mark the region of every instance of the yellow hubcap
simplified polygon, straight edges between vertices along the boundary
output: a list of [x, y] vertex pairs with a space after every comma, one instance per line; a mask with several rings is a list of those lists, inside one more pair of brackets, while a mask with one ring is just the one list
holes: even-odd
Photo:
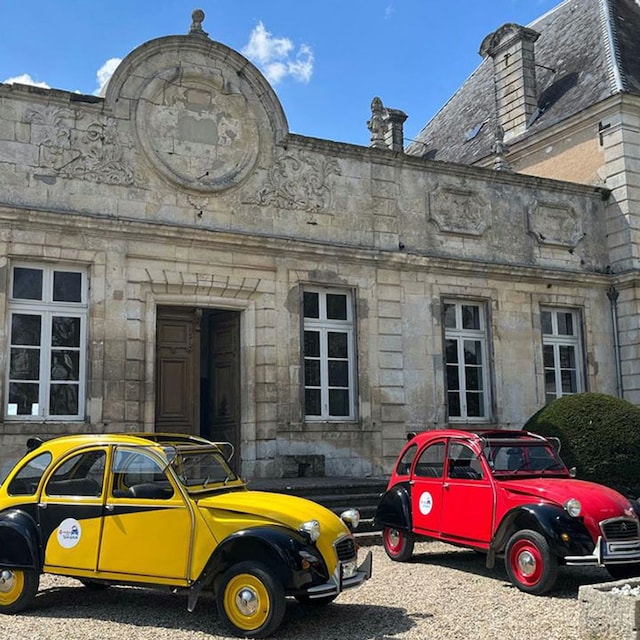
[[14, 603], [20, 596], [24, 588], [24, 573], [20, 571], [1, 570], [0, 573], [0, 605], [9, 605]]
[[237, 628], [248, 631], [259, 629], [267, 621], [270, 611], [270, 604], [269, 595], [263, 583], [256, 577], [250, 574], [239, 574], [231, 579], [225, 588], [224, 599], [224, 608], [229, 619]]

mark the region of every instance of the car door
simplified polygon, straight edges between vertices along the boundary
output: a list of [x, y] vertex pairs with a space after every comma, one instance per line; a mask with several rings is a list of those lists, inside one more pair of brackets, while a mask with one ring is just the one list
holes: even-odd
[[494, 491], [490, 476], [481, 459], [468, 444], [450, 440], [447, 449], [445, 477], [443, 484], [441, 525], [442, 535], [455, 541], [459, 540], [465, 543], [489, 543], [491, 538], [494, 503]]
[[43, 487], [38, 504], [37, 515], [44, 552], [44, 568], [63, 568], [95, 571], [96, 568], [101, 529], [107, 449], [103, 447], [92, 447], [71, 454], [62, 459], [52, 470]]
[[148, 576], [169, 579], [186, 580], [189, 566], [189, 556], [193, 541], [194, 519], [190, 505], [163, 466], [162, 460], [150, 451], [132, 447], [120, 446], [114, 450], [105, 508], [105, 514], [98, 565], [99, 572], [127, 574], [138, 580]]
[[435, 536], [439, 535], [441, 525], [440, 521], [442, 509], [442, 488], [444, 472], [445, 452], [445, 439], [434, 442], [430, 442], [419, 453], [414, 464], [411, 479], [411, 493], [413, 524], [414, 532]]

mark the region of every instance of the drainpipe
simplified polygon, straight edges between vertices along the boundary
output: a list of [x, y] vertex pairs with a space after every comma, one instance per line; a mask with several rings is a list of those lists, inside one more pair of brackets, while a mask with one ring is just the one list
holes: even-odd
[[607, 295], [610, 302], [613, 331], [614, 351], [616, 370], [616, 380], [617, 394], [619, 398], [623, 398], [624, 392], [622, 378], [620, 348], [618, 326], [618, 311], [617, 302], [619, 295], [619, 293], [613, 285], [608, 288]]

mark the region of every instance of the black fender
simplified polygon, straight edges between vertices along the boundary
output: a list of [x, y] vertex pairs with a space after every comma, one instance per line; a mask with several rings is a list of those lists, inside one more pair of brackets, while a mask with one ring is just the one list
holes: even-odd
[[[565, 509], [557, 505], [544, 504], [533, 504], [521, 505], [506, 514], [497, 529], [492, 539], [487, 557], [487, 566], [492, 567], [494, 563], [496, 554], [503, 553], [507, 543], [512, 534], [519, 530], [528, 529], [536, 531], [544, 536], [550, 547], [551, 552], [561, 561], [566, 555], [589, 555], [593, 553], [595, 543], [581, 518], [575, 518], [570, 516]], [[561, 534], [569, 535], [566, 541], [562, 539]]]
[[216, 578], [221, 575], [230, 567], [238, 562], [252, 560], [265, 564], [276, 574], [288, 595], [293, 595], [317, 584], [322, 584], [329, 580], [329, 572], [322, 554], [305, 534], [281, 526], [261, 526], [238, 531], [223, 540], [215, 549], [202, 572], [192, 586], [188, 605], [189, 611], [193, 610], [200, 592], [205, 588], [215, 585]]
[[374, 522], [381, 527], [392, 527], [409, 531], [412, 531], [411, 494], [411, 488], [408, 482], [404, 482], [395, 485], [384, 493], [380, 499], [374, 519]]
[[42, 565], [38, 532], [36, 523], [32, 517], [24, 511], [19, 509], [11, 509], [0, 513], [0, 568], [30, 569], [39, 572]]

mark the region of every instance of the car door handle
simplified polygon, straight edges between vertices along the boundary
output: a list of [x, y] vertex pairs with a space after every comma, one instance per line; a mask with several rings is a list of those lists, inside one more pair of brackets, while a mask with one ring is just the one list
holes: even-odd
[[110, 512], [114, 510], [114, 505], [110, 504], [106, 504], [105, 506], [105, 510]]
[[443, 483], [443, 488], [445, 489], [449, 489], [450, 486], [449, 483], [445, 483], [447, 482]]
[[46, 509], [48, 505], [47, 503], [38, 503], [38, 507], [41, 509]]

